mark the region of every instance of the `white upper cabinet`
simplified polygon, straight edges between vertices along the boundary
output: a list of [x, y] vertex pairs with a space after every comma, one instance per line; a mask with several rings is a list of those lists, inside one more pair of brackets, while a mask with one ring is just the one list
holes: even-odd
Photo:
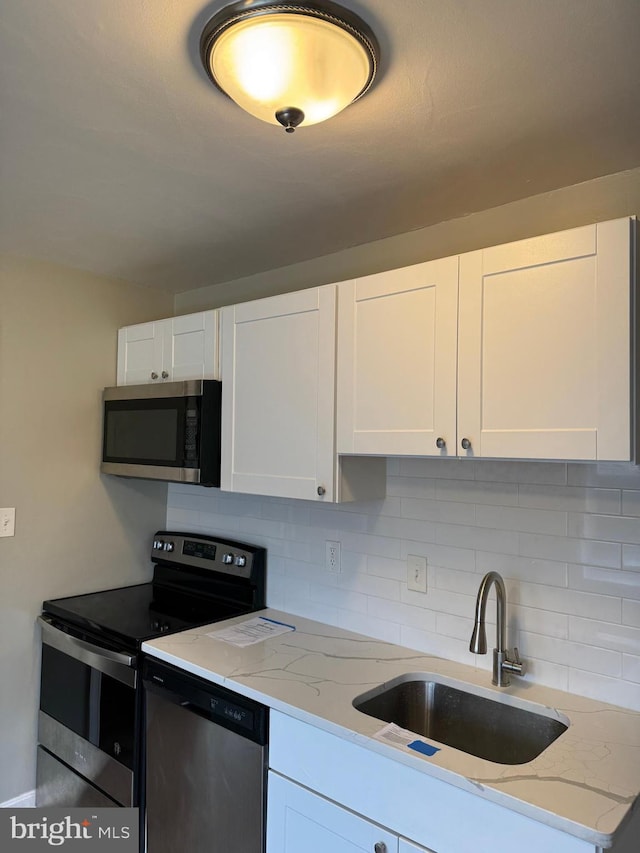
[[[632, 221], [626, 218], [490, 248], [460, 257], [460, 294], [458, 376], [458, 452], [485, 457], [596, 460], [629, 460], [631, 456], [631, 269]], [[460, 446], [465, 438], [471, 444], [467, 451]]]
[[447, 455], [456, 453], [456, 402], [458, 257], [428, 262], [339, 284], [338, 391], [337, 446], [340, 453], [396, 455]]
[[337, 440], [338, 452], [361, 454], [596, 460], [629, 460], [632, 456], [632, 373], [631, 304], [633, 272], [631, 262], [635, 222], [627, 218], [526, 240], [339, 284], [339, 326]]
[[219, 379], [218, 336], [218, 311], [211, 310], [121, 328], [118, 335], [117, 385], [123, 385], [192, 379]]
[[[329, 285], [222, 308], [222, 385], [223, 403], [221, 488], [225, 490], [323, 501], [348, 500], [357, 497], [361, 488], [367, 490], [372, 484], [360, 477], [361, 459], [343, 463], [336, 458], [334, 437], [335, 395], [336, 285]], [[379, 495], [385, 491], [383, 475], [375, 485]]]

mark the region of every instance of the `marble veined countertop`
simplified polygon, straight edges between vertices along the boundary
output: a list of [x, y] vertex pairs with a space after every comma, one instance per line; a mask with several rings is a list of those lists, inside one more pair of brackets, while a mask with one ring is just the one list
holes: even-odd
[[[610, 847], [614, 834], [640, 794], [640, 713], [548, 688], [515, 678], [507, 689], [491, 686], [491, 673], [276, 610], [270, 609], [146, 642], [143, 651], [169, 663], [256, 700], [286, 714], [365, 747], [488, 800], [596, 845]], [[352, 704], [354, 697], [406, 673], [432, 673], [443, 679], [464, 682], [476, 693], [510, 703], [520, 700], [540, 706], [545, 715], [569, 720], [571, 727], [534, 760], [521, 766], [496, 764], [424, 738], [420, 738], [441, 748], [431, 757], [372, 738], [386, 724], [356, 710]], [[295, 626], [295, 630], [240, 649], [207, 634], [252, 619], [256, 614]]]

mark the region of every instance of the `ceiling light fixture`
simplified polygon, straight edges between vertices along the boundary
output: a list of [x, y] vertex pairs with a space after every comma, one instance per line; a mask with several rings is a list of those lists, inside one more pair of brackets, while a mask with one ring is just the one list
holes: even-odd
[[272, 124], [281, 124], [289, 134], [302, 124], [313, 125], [334, 116], [365, 93], [373, 82], [378, 65], [379, 51], [376, 39], [369, 27], [354, 13], [332, 2], [275, 2], [271, 0], [241, 0], [221, 9], [207, 24], [201, 36], [200, 55], [207, 74], [214, 84], [251, 115]]

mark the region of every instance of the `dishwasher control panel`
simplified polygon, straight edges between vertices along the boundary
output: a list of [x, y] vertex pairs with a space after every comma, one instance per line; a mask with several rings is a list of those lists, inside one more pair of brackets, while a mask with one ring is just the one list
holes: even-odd
[[147, 658], [143, 665], [143, 680], [145, 688], [180, 706], [186, 710], [190, 710], [257, 743], [263, 744], [267, 743], [268, 707], [178, 668], [152, 658]]

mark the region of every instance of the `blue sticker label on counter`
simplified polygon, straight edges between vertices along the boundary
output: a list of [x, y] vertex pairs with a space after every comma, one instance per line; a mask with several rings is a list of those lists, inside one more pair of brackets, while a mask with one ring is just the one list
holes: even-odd
[[439, 748], [433, 746], [425, 742], [417, 740], [407, 744], [407, 747], [427, 756], [432, 756], [439, 751]]

